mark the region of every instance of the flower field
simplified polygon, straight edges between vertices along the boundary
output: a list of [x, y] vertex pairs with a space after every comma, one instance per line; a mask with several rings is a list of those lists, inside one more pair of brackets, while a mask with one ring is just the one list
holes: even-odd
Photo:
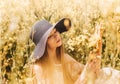
[[25, 80], [29, 75], [30, 71], [29, 66], [32, 60], [31, 57], [32, 52], [35, 46], [29, 38], [30, 29], [34, 23], [35, 22], [41, 19], [45, 19], [49, 21], [53, 24], [63, 17], [67, 17], [71, 19], [72, 23], [72, 27], [69, 31], [62, 34], [61, 35], [64, 40], [63, 39], [64, 48], [65, 46], [65, 51], [78, 61], [81, 63], [85, 64], [86, 62], [87, 57], [90, 51], [94, 50], [96, 42], [97, 37], [93, 35], [96, 27], [100, 26], [103, 30], [102, 41], [102, 67], [112, 67], [118, 70], [120, 70], [120, 0], [0, 0], [0, 82], [5, 82], [2, 84], [25, 84]]

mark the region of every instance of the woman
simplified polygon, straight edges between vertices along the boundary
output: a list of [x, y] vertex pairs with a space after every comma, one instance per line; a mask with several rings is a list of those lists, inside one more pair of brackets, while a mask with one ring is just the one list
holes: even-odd
[[[71, 22], [69, 18], [63, 18], [54, 25], [51, 25], [48, 21], [44, 20], [39, 21], [35, 23], [31, 30], [30, 36], [31, 40], [35, 43], [36, 46], [34, 52], [33, 51], [33, 56], [35, 60], [35, 62], [32, 67], [32, 71], [33, 77], [31, 81], [32, 82], [27, 82], [27, 84], [88, 84], [88, 81], [92, 80], [92, 84], [97, 83], [96, 79], [97, 77], [99, 81], [98, 73], [101, 72], [100, 67], [100, 63], [101, 61], [99, 57], [100, 56], [101, 48], [101, 37], [99, 40], [97, 44], [97, 49], [96, 53], [90, 53], [89, 58], [90, 58], [86, 65], [85, 66], [79, 63], [70, 56], [64, 52], [63, 46], [61, 38], [60, 33], [67, 31], [68, 31], [71, 26]], [[88, 77], [88, 74], [92, 74], [93, 77]]]
[[33, 66], [34, 82], [33, 84], [73, 84], [76, 80], [82, 71], [84, 67], [82, 64], [80, 64], [67, 54], [64, 53], [63, 46], [61, 38], [60, 33], [67, 31], [71, 26], [71, 22], [70, 19], [66, 18], [64, 18], [57, 22], [55, 26], [51, 25], [48, 21], [44, 20], [42, 20], [36, 23], [35, 24], [32, 28], [30, 37], [32, 40], [36, 45], [33, 55], [34, 59], [36, 60]]

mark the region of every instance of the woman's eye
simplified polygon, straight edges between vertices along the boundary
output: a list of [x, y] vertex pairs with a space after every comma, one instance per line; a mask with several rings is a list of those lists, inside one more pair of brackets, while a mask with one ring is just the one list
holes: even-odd
[[47, 38], [52, 38], [56, 35], [57, 31], [53, 31], [55, 32]]
[[49, 38], [53, 37], [51, 36], [47, 37]]
[[51, 35], [47, 38], [52, 38], [54, 36], [52, 35]]

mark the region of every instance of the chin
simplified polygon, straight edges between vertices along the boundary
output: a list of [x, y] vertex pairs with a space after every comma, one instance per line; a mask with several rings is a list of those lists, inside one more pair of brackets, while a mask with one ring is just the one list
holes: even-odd
[[60, 47], [62, 45], [61, 41], [57, 46], [58, 47]]

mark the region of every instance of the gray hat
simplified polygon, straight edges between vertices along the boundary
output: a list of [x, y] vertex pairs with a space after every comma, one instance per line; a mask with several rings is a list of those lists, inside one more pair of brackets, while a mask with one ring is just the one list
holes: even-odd
[[30, 35], [30, 39], [33, 41], [36, 46], [33, 53], [33, 57], [34, 59], [38, 59], [42, 57], [44, 53], [46, 45], [47, 40], [50, 33], [53, 29], [54, 28], [56, 28], [57, 31], [61, 33], [67, 31], [71, 26], [71, 22], [69, 18], [64, 18], [59, 21], [54, 25], [50, 24], [49, 22], [45, 20], [41, 20], [35, 23], [31, 29]]

